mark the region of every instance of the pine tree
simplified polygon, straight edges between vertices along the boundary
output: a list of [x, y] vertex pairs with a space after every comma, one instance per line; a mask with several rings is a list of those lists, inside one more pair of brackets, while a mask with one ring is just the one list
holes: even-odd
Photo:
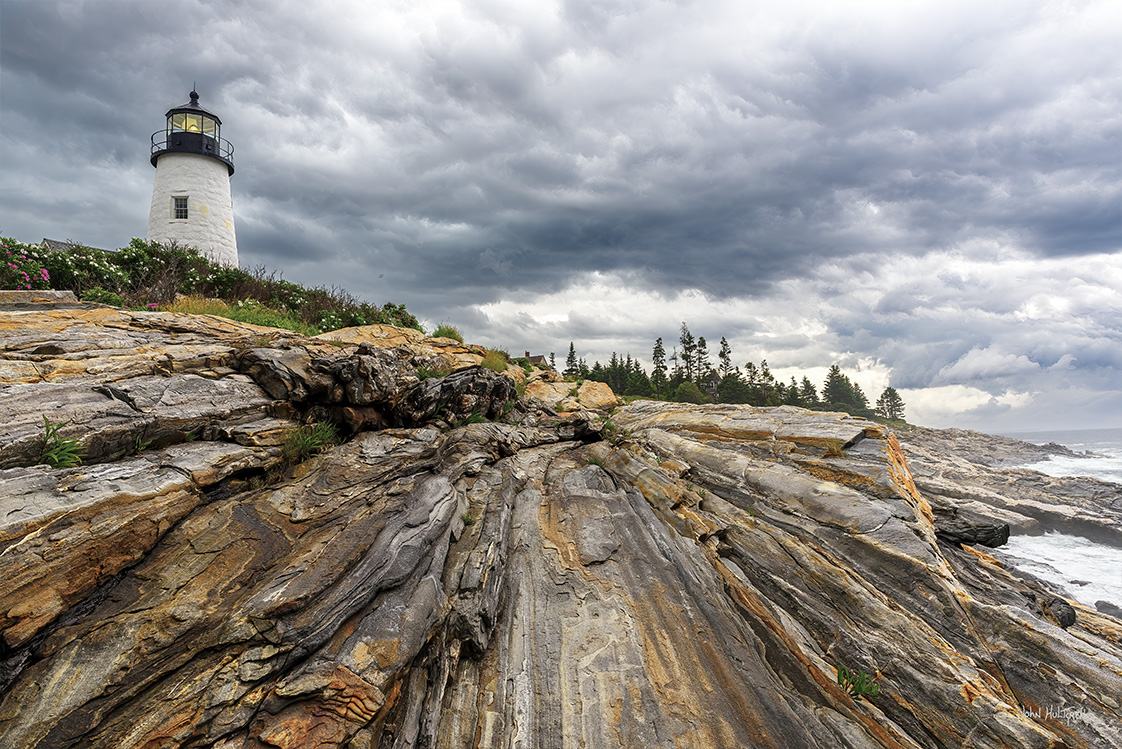
[[556, 371], [556, 366], [554, 352], [550, 352], [549, 356], [550, 368]]
[[571, 376], [579, 374], [579, 366], [573, 342], [570, 342], [569, 352], [566, 361], [566, 367], [563, 374], [566, 376]]
[[664, 346], [660, 336], [655, 342], [652, 354], [652, 370], [650, 381], [654, 389], [656, 395], [665, 395], [667, 391], [667, 375], [666, 358]]
[[830, 368], [822, 388], [822, 401], [828, 404], [842, 404], [849, 403], [852, 397], [852, 386], [847, 377], [841, 373], [840, 368], [837, 364], [833, 364]]
[[680, 338], [679, 341], [682, 347], [681, 359], [681, 363], [684, 370], [683, 374], [686, 380], [696, 380], [696, 342], [692, 334], [689, 330], [684, 320], [681, 324]]
[[881, 416], [888, 419], [897, 420], [904, 420], [904, 412], [905, 404], [897, 391], [892, 387], [886, 387], [882, 394], [878, 399], [876, 406], [876, 412]]
[[813, 383], [804, 375], [801, 382], [800, 391], [800, 398], [806, 406], [816, 405], [819, 401], [818, 393]]
[[805, 405], [802, 399], [799, 385], [794, 376], [792, 376], [790, 384], [785, 387], [783, 395], [783, 401], [784, 405], [803, 406]]
[[699, 386], [703, 381], [709, 379], [709, 374], [712, 369], [706, 340], [703, 335], [697, 338], [695, 353], [696, 370], [695, 374]]
[[719, 363], [718, 370], [722, 379], [730, 374], [733, 369], [731, 354], [731, 349], [726, 339], [722, 335], [718, 357]]

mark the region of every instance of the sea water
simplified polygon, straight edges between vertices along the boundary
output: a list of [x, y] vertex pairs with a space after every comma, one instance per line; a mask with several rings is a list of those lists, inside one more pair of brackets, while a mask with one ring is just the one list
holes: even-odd
[[[1011, 536], [1008, 543], [1000, 549], [1014, 558], [1016, 567], [1059, 586], [1068, 592], [1070, 598], [1093, 608], [1096, 602], [1104, 600], [1122, 608], [1122, 548], [1101, 544], [1078, 536], [1051, 531], [1039, 536], [1019, 535]], [[1053, 476], [1086, 476], [1122, 484], [1122, 429], [1100, 429], [1017, 433], [1005, 435], [1037, 444], [1055, 442], [1081, 453], [1091, 453], [1089, 457], [1050, 456], [1047, 460], [1020, 466]]]
[[1050, 456], [1047, 460], [1019, 466], [1032, 469], [1051, 476], [1087, 476], [1122, 484], [1122, 429], [1098, 429], [1093, 430], [1044, 431], [1038, 432], [1010, 433], [1006, 436], [1041, 445], [1051, 442], [1059, 443], [1076, 452], [1091, 454], [1086, 457]]
[[1122, 609], [1122, 548], [1107, 546], [1079, 536], [1050, 531], [1042, 535], [1014, 535], [999, 550], [1011, 557], [1015, 567], [1056, 585], [1068, 593], [1069, 597], [1092, 608], [1099, 601], [1107, 601]]

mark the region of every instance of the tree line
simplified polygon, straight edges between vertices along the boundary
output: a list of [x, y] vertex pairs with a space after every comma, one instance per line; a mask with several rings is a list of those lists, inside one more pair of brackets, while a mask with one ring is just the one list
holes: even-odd
[[776, 380], [764, 359], [758, 364], [748, 361], [742, 367], [734, 364], [731, 348], [724, 336], [720, 339], [715, 364], [704, 336], [695, 337], [683, 321], [678, 340], [668, 356], [662, 337], [656, 339], [652, 351], [652, 367], [649, 373], [628, 353], [621, 357], [614, 352], [606, 366], [597, 361], [590, 367], [576, 353], [574, 343], [570, 344], [563, 375], [603, 382], [618, 394], [641, 396], [677, 402], [698, 403], [726, 403], [768, 406], [790, 405], [819, 410], [838, 410], [864, 416], [877, 416], [903, 421], [905, 404], [897, 391], [891, 387], [885, 388], [873, 408], [859, 385], [842, 372], [837, 364], [832, 365], [820, 389], [807, 377], [792, 377], [788, 383]]

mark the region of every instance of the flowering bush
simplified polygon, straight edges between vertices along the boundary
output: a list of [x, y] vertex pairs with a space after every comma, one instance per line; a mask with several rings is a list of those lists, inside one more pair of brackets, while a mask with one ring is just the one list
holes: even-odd
[[0, 238], [0, 288], [18, 290], [51, 289], [51, 275], [39, 258], [42, 249], [37, 245], [29, 245], [10, 238]]
[[[58, 252], [35, 246], [0, 237], [0, 288], [72, 290], [84, 300], [89, 294], [106, 303], [144, 309], [166, 307], [182, 294], [224, 299], [237, 314], [255, 318], [246, 322], [299, 327], [301, 332], [374, 324], [385, 324], [422, 330], [417, 320], [404, 306], [388, 302], [380, 307], [360, 301], [341, 289], [321, 287], [307, 288], [282, 279], [260, 267], [252, 271], [215, 264], [192, 248], [133, 239], [128, 246], [112, 252], [76, 245]], [[282, 313], [273, 320], [269, 313]]]
[[87, 289], [100, 288], [114, 291], [119, 293], [128, 289], [128, 275], [112, 262], [105, 251], [87, 247], [76, 245], [65, 251], [51, 251], [42, 253], [41, 258], [44, 265], [49, 271], [53, 287], [57, 289], [70, 289], [79, 295]]
[[99, 287], [96, 287], [82, 292], [80, 297], [81, 301], [98, 303], [115, 306], [124, 306], [124, 299], [122, 295], [116, 292], [106, 290]]

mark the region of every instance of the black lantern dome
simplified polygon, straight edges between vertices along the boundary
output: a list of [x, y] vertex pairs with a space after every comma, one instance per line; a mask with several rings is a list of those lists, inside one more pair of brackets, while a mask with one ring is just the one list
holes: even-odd
[[166, 153], [183, 153], [203, 155], [215, 158], [226, 164], [231, 176], [234, 172], [234, 166], [232, 162], [233, 146], [220, 136], [221, 119], [198, 104], [199, 94], [192, 89], [189, 103], [168, 110], [166, 114], [166, 129], [152, 134], [151, 163], [155, 167], [160, 156]]

